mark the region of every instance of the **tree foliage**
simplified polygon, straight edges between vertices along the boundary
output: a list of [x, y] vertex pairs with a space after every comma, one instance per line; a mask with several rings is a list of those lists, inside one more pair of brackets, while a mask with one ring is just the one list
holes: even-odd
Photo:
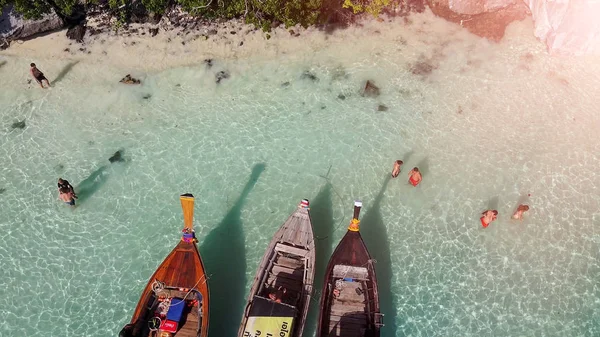
[[62, 18], [63, 18], [72, 14], [74, 7], [77, 3], [77, 0], [0, 0], [0, 8], [3, 8], [5, 5], [12, 4], [17, 12], [22, 14], [27, 19], [39, 19], [42, 15], [50, 13], [52, 9]]
[[351, 9], [355, 14], [362, 13], [369, 13], [376, 17], [387, 7], [391, 4], [392, 0], [344, 0], [343, 7]]

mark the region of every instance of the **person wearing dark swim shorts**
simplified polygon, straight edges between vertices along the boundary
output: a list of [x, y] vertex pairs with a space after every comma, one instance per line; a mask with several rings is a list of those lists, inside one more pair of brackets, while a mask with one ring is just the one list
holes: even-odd
[[44, 88], [43, 83], [43, 81], [46, 81], [46, 83], [50, 88], [51, 86], [49, 82], [49, 81], [40, 70], [36, 67], [35, 63], [31, 63], [30, 66], [31, 66], [30, 71], [31, 74], [43, 89]]

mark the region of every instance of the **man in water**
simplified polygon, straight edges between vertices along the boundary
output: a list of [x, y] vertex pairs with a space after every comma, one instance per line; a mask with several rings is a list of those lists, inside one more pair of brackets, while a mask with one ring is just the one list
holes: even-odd
[[59, 197], [64, 203], [69, 205], [70, 206], [75, 206], [75, 199], [73, 194], [69, 189], [65, 188], [61, 188], [59, 191]]
[[35, 63], [31, 63], [30, 66], [31, 66], [30, 71], [31, 74], [34, 78], [40, 85], [43, 89], [44, 87], [42, 81], [46, 81], [48, 87], [52, 87], [51, 86], [48, 80], [40, 70], [36, 67]]
[[495, 221], [497, 219], [498, 211], [496, 210], [487, 210], [482, 213], [482, 217], [480, 219], [483, 228], [487, 228], [491, 222]]
[[409, 175], [409, 183], [413, 185], [415, 187], [421, 182], [422, 178], [422, 176], [418, 168], [416, 167], [415, 167], [409, 172], [408, 177]]
[[512, 218], [518, 220], [522, 220], [523, 214], [525, 212], [529, 210], [529, 206], [528, 205], [520, 204], [517, 209], [513, 215]]
[[394, 163], [393, 169], [391, 174], [392, 176], [392, 178], [396, 178], [399, 174], [401, 170], [401, 166], [403, 163], [403, 161], [401, 160], [396, 160]]
[[58, 187], [59, 191], [63, 188], [67, 189], [70, 193], [71, 192], [74, 198], [78, 198], [77, 197], [72, 186], [68, 181], [61, 178], [58, 178]]

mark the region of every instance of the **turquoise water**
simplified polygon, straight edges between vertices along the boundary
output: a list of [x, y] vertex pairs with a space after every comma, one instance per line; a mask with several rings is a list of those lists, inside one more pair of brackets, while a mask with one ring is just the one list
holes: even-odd
[[[205, 263], [211, 278], [211, 336], [234, 336], [249, 286], [268, 241], [302, 198], [310, 198], [322, 269], [350, 220], [353, 199], [364, 201], [362, 231], [376, 263], [386, 324], [381, 336], [591, 336], [600, 335], [600, 257], [598, 253], [600, 216], [598, 116], [600, 65], [596, 60], [550, 58], [533, 39], [514, 38], [495, 46], [451, 28], [429, 30], [428, 26], [392, 27], [382, 24], [380, 29], [397, 31], [397, 40], [357, 35], [354, 44], [333, 42], [329, 48], [268, 59], [215, 60], [215, 66], [199, 65], [138, 74], [144, 82], [139, 88], [116, 84], [127, 70], [84, 60], [42, 59], [37, 62], [48, 77], [69, 69], [50, 91], [27, 84], [27, 59], [0, 55], [0, 129], [0, 315], [1, 336], [112, 336], [128, 321], [149, 276], [177, 242], [182, 222], [178, 194], [189, 192], [196, 196], [195, 225]], [[68, 179], [80, 192], [80, 205], [74, 210], [61, 205], [55, 191], [58, 176]], [[488, 208], [499, 209], [500, 218], [484, 231], [479, 224], [479, 213]], [[379, 98], [360, 97], [360, 88], [370, 78], [382, 89]], [[406, 173], [417, 165], [425, 177], [418, 189], [406, 185]], [[532, 206], [522, 222], [510, 221], [510, 215], [520, 201]], [[427, 60], [434, 66], [430, 74], [414, 75], [415, 63]], [[388, 179], [395, 159], [406, 162], [399, 179]], [[226, 69], [232, 76], [216, 85], [214, 73]], [[107, 158], [121, 148], [125, 161], [111, 164]], [[305, 335], [310, 336], [314, 330], [314, 310]], [[23, 129], [11, 127], [18, 121], [26, 121]], [[318, 78], [314, 81], [302, 75], [308, 71]]]

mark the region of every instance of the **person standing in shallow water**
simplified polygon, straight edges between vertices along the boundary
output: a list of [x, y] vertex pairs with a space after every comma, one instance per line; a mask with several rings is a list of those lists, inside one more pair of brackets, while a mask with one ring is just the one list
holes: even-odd
[[414, 186], [416, 187], [422, 180], [422, 176], [418, 168], [416, 167], [415, 167], [409, 172], [408, 177], [409, 175], [409, 183]]
[[30, 73], [39, 84], [42, 88], [44, 88], [43, 83], [45, 80], [49, 88], [51, 86], [48, 80], [41, 71], [37, 68], [35, 63], [31, 63], [30, 66]]
[[497, 219], [498, 211], [496, 210], [487, 210], [482, 213], [482, 217], [480, 219], [483, 228], [487, 228], [491, 222], [495, 221]]
[[401, 160], [396, 160], [394, 163], [393, 169], [391, 174], [392, 178], [396, 178], [399, 174], [401, 170], [401, 166], [403, 163], [403, 161]]
[[75, 200], [73, 192], [68, 189], [63, 187], [59, 191], [59, 198], [66, 204], [70, 206], [75, 206]]
[[523, 213], [529, 210], [529, 206], [528, 205], [520, 204], [514, 214], [513, 213], [512, 218], [518, 220], [522, 220], [523, 218]]
[[58, 178], [58, 182], [57, 184], [59, 191], [64, 188], [71, 192], [74, 198], [78, 198], [77, 197], [72, 186], [68, 181], [61, 178]]

